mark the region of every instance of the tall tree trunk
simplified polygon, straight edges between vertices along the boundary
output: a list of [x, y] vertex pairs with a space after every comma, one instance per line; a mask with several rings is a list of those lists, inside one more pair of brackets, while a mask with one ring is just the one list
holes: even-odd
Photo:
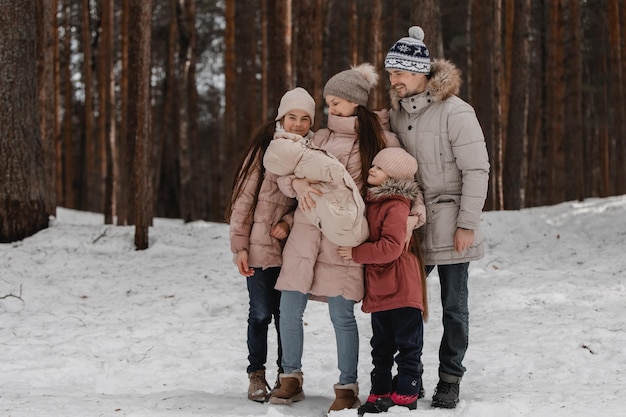
[[581, 167], [570, 172], [572, 180], [567, 182], [566, 200], [576, 199], [581, 200], [586, 195], [585, 191], [584, 177], [592, 171], [584, 161], [584, 128], [583, 93], [584, 88], [583, 69], [583, 54], [582, 21], [579, 1], [568, 2], [569, 14], [568, 26], [569, 30], [569, 41], [567, 46], [566, 77], [565, 82], [568, 86], [567, 95], [565, 101], [566, 128], [565, 136], [568, 140], [568, 160], [567, 165], [573, 167]]
[[[54, 156], [55, 160], [54, 164], [55, 174], [55, 202], [57, 205], [63, 201], [63, 154], [60, 117], [61, 111], [61, 58], [59, 28], [57, 15], [58, 11], [59, 0], [53, 0], [54, 4], [54, 15], [53, 20], [54, 24], [53, 41], [54, 49], [53, 53], [54, 77], [54, 115], [55, 119], [54, 128]], [[63, 7], [63, 0], [59, 3]]]
[[154, 155], [155, 161], [155, 173], [154, 184], [155, 194], [161, 207], [160, 211], [169, 217], [181, 218], [181, 199], [178, 162], [178, 148], [180, 131], [179, 126], [179, 96], [178, 91], [180, 80], [178, 69], [178, 64], [180, 53], [178, 10], [178, 0], [168, 0], [168, 19], [167, 52], [164, 64], [163, 97], [162, 114], [159, 120], [155, 121], [158, 131], [155, 132], [153, 143], [155, 147]]
[[40, 134], [37, 75], [37, 24], [35, 3], [30, 0], [14, 0], [0, 2], [0, 78], [0, 121], [0, 243], [17, 241], [32, 235], [48, 226], [46, 204], [48, 200], [46, 195], [47, 185], [42, 161], [43, 157]]
[[526, 164], [528, 139], [527, 132], [527, 124], [529, 108], [529, 82], [530, 50], [529, 46], [530, 0], [517, 0], [514, 12], [514, 20], [513, 39], [511, 47], [511, 56], [515, 64], [512, 68], [510, 91], [508, 110], [509, 110], [504, 161], [503, 165], [505, 186], [503, 187], [504, 203], [504, 209], [519, 209], [524, 207], [525, 195]]
[[491, 55], [492, 80], [491, 81], [492, 94], [493, 142], [493, 154], [491, 155], [492, 165], [491, 175], [495, 177], [493, 194], [495, 198], [495, 204], [494, 209], [500, 210], [503, 209], [503, 150], [502, 95], [501, 89], [502, 85], [503, 70], [502, 47], [501, 35], [502, 29], [502, 0], [493, 0], [493, 20], [491, 36], [493, 51]]
[[[492, 163], [490, 177], [488, 197], [485, 205], [487, 210], [499, 209], [500, 205], [500, 193], [499, 178], [501, 168], [499, 156], [501, 135], [499, 131], [500, 127], [499, 93], [494, 80], [500, 70], [496, 67], [500, 64], [493, 57], [494, 52], [501, 44], [494, 39], [496, 16], [496, 0], [485, 2], [473, 0], [469, 2], [467, 37], [468, 41], [468, 100], [475, 109], [485, 135], [487, 148]], [[484, 70], [489, 67], [490, 71]]]
[[[256, 12], [246, 5], [234, 1], [232, 12], [238, 16], [238, 20], [231, 23], [235, 26], [226, 28], [227, 34], [231, 36], [228, 41], [233, 41], [232, 46], [227, 43], [226, 50], [231, 47], [237, 50], [230, 55], [227, 50], [227, 65], [233, 64], [233, 68], [227, 67], [225, 71], [233, 71], [233, 75], [227, 73], [227, 83], [233, 90], [233, 95], [227, 98], [227, 107], [225, 115], [226, 127], [232, 131], [226, 131], [224, 147], [226, 151], [222, 172], [224, 176], [224, 198], [220, 200], [222, 212], [224, 203], [230, 199], [232, 182], [235, 173], [236, 163], [240, 158], [252, 131], [257, 126], [257, 118], [256, 109], [249, 103], [256, 102], [257, 84], [256, 80], [257, 72], [256, 57], [257, 49]], [[269, 72], [272, 76], [268, 88], [268, 102], [272, 109], [271, 114], [275, 116], [277, 103], [273, 102], [276, 95], [276, 84], [281, 83], [280, 95], [286, 90], [288, 72], [286, 63], [290, 61], [291, 52], [286, 41], [285, 30], [291, 25], [284, 20], [287, 16], [286, 2], [269, 2], [268, 14], [277, 20], [273, 24], [268, 21], [270, 30]], [[278, 43], [283, 46], [280, 50], [280, 56], [274, 53]], [[235, 126], [230, 126], [228, 119], [232, 118]], [[234, 31], [233, 35], [228, 34], [230, 30]], [[228, 100], [232, 101], [230, 108]], [[250, 29], [243, 31], [243, 27]]]
[[54, 87], [55, 73], [55, 65], [54, 61], [55, 53], [58, 49], [58, 44], [55, 40], [57, 31], [57, 0], [36, 0], [37, 9], [38, 49], [38, 68], [40, 120], [40, 134], [42, 146], [46, 195], [46, 214], [51, 215], [56, 215], [55, 172], [55, 133], [57, 129], [57, 115], [55, 105], [56, 92]]
[[98, 211], [100, 208], [94, 196], [94, 194], [89, 191], [97, 188], [99, 180], [98, 171], [96, 165], [96, 150], [94, 132], [94, 116], [93, 99], [94, 95], [93, 91], [92, 50], [91, 22], [90, 13], [90, 0], [82, 0], [82, 7], [81, 11], [82, 23], [83, 74], [84, 88], [84, 107], [85, 129], [85, 156], [84, 169], [86, 173], [86, 180], [82, 183], [85, 207], [91, 211]]
[[137, 250], [143, 250], [149, 247], [149, 227], [152, 222], [152, 197], [150, 193], [151, 172], [150, 165], [151, 112], [150, 91], [151, 63], [151, 36], [152, 0], [130, 0], [130, 21], [134, 22], [135, 30], [130, 33], [129, 42], [129, 54], [134, 59], [130, 62], [129, 75], [129, 111], [128, 120], [129, 137], [135, 141], [134, 152], [132, 156], [133, 166], [132, 177], [135, 213], [134, 212], [135, 235], [135, 245]]
[[[268, 23], [268, 0], [261, 0], [261, 16], [259, 24], [260, 24], [261, 37], [260, 54], [261, 64], [261, 114], [263, 119], [267, 119], [269, 115], [268, 91], [269, 85], [269, 47], [268, 42], [269, 38]], [[307, 4], [303, 4], [300, 10], [308, 10]], [[306, 38], [307, 29], [302, 31], [302, 36]], [[296, 64], [296, 68], [300, 70], [300, 65]], [[301, 3], [308, 3], [308, 0], [305, 0]]]
[[349, 51], [350, 65], [355, 65], [359, 64], [358, 59], [359, 41], [358, 21], [357, 4], [357, 0], [349, 0], [348, 10], [349, 10], [348, 21]]
[[548, 183], [549, 203], [554, 204], [564, 201], [565, 172], [564, 141], [564, 103], [565, 93], [563, 79], [563, 65], [564, 61], [563, 46], [563, 0], [555, 0], [547, 4], [548, 22], [548, 28], [546, 45], [547, 49], [547, 66], [545, 83], [547, 87], [546, 116], [547, 124], [546, 136], [550, 145], [548, 149], [550, 172]]
[[[529, 139], [528, 154], [526, 159], [528, 176], [526, 187], [527, 206], [534, 206], [543, 204], [546, 196], [545, 185], [546, 178], [545, 171], [545, 154], [543, 150], [544, 115], [537, 111], [531, 111], [528, 115], [528, 135]], [[533, 107], [543, 108], [542, 104], [544, 100], [544, 53], [530, 53], [529, 101]], [[530, 24], [531, 36], [529, 40], [530, 46], [530, 51], [542, 51], [545, 47], [543, 31], [545, 15], [543, 11], [543, 5], [531, 1]]]
[[189, 121], [188, 116], [187, 75], [188, 56], [190, 52], [190, 35], [187, 28], [184, 13], [185, 13], [183, 4], [187, 0], [177, 0], [176, 16], [178, 32], [177, 43], [178, 52], [176, 73], [177, 75], [177, 81], [175, 86], [177, 97], [177, 139], [177, 161], [179, 182], [178, 187], [180, 191], [179, 208], [182, 219], [188, 223], [191, 219], [190, 211], [191, 195], [191, 166], [188, 133], [188, 125]]
[[441, 25], [440, 6], [440, 0], [420, 0], [422, 1], [413, 0], [414, 5], [411, 9], [411, 20], [414, 25], [420, 26], [424, 30], [425, 36], [424, 42], [428, 47], [431, 58], [443, 58], [444, 54]]
[[610, 183], [609, 195], [613, 195], [617, 194], [619, 190], [623, 190], [625, 182], [624, 156], [624, 149], [626, 142], [623, 138], [626, 133], [624, 126], [626, 122], [625, 99], [622, 93], [624, 89], [622, 66], [623, 43], [625, 40], [621, 38], [620, 25], [620, 7], [625, 7], [623, 1], [613, 0], [608, 0], [608, 4], [610, 59], [610, 77], [609, 82], [611, 86], [611, 105], [613, 109], [610, 124], [611, 128], [610, 151], [610, 167], [609, 174], [612, 179]]
[[[237, 121], [235, 116], [237, 100], [236, 93], [237, 74], [236, 33], [236, 0], [226, 0], [225, 5], [225, 55], [224, 59], [225, 87], [225, 93], [223, 143], [222, 152], [220, 152], [220, 171], [219, 184], [222, 184], [219, 202], [227, 200], [231, 193], [232, 180], [234, 173], [234, 168], [227, 169], [232, 166], [235, 159], [236, 149], [234, 143], [238, 133], [237, 128]], [[222, 207], [224, 203], [220, 203], [220, 213], [223, 213]], [[217, 200], [213, 203], [218, 204]]]
[[111, 122], [113, 109], [113, 104], [111, 99], [113, 74], [113, 0], [102, 0], [102, 5], [100, 21], [100, 37], [101, 41], [98, 47], [98, 146], [98, 153], [97, 160], [99, 164], [100, 184], [97, 189], [103, 205], [104, 221], [107, 225], [113, 223], [113, 169], [112, 135], [114, 126]]
[[71, 62], [72, 56], [71, 52], [72, 34], [70, 19], [71, 19], [71, 4], [70, 0], [65, 0], [63, 3], [64, 34], [63, 39], [63, 85], [64, 89], [63, 96], [63, 106], [64, 110], [62, 124], [63, 175], [63, 195], [62, 204], [68, 208], [77, 208], [75, 197], [74, 180], [75, 180], [74, 171], [73, 123], [72, 119], [73, 115], [73, 87], [71, 69]]
[[180, 0], [178, 13], [180, 40], [180, 58], [179, 65], [181, 78], [179, 83], [179, 127], [180, 131], [179, 156], [181, 199], [181, 210], [182, 218], [186, 221], [191, 221], [197, 219], [197, 210], [194, 204], [194, 181], [193, 158], [195, 154], [193, 150], [197, 148], [196, 107], [195, 60], [196, 35], [195, 28], [195, 7], [194, 0]]
[[323, 79], [322, 71], [323, 69], [323, 34], [324, 0], [304, 0], [299, 3], [299, 9], [297, 21], [299, 26], [298, 35], [298, 46], [296, 50], [297, 58], [294, 63], [297, 73], [297, 85], [304, 88], [315, 98], [316, 104], [316, 109], [315, 126], [319, 126], [319, 122], [322, 118], [323, 107], [324, 103], [322, 99]]
[[[272, 75], [269, 87], [268, 101], [271, 110], [270, 114], [275, 115], [281, 96], [288, 90], [292, 84], [292, 74], [290, 58], [291, 54], [291, 8], [288, 4], [291, 0], [282, 0], [275, 3], [268, 8], [268, 23], [270, 27], [269, 71]], [[244, 136], [244, 141], [248, 140], [251, 129], [247, 129], [241, 132]], [[238, 56], [237, 59], [240, 65], [246, 62], [244, 57]], [[237, 44], [247, 38], [241, 33], [237, 40]]]
[[[503, 72], [501, 77], [502, 83], [501, 87], [502, 123], [502, 132], [508, 132], [508, 117], [510, 113], [510, 101], [512, 84], [511, 75], [513, 63], [514, 45], [514, 37], [520, 35], [513, 31], [515, 27], [515, 20], [518, 16], [515, 10], [517, 2], [514, 0], [504, 0], [503, 14], [502, 21], [503, 21], [502, 34], [503, 41], [502, 42], [503, 47], [501, 52], [503, 64], [502, 68]], [[505, 135], [503, 139], [503, 153], [505, 159], [506, 153], [507, 139]], [[503, 197], [506, 201], [506, 196]], [[527, 1], [523, 0], [522, 3]]]
[[371, 92], [369, 102], [370, 108], [377, 109], [375, 110], [381, 109], [386, 101], [386, 90], [384, 66], [384, 56], [382, 44], [383, 40], [383, 31], [381, 27], [382, 23], [382, 2], [375, 1], [372, 7], [371, 22], [370, 26], [372, 39], [371, 42], [371, 48], [372, 60], [371, 62], [379, 73], [379, 81], [377, 85]]
[[118, 137], [118, 150], [119, 171], [117, 193], [117, 225], [125, 225], [129, 224], [129, 192], [130, 172], [128, 152], [128, 130], [127, 125], [129, 82], [129, 40], [130, 20], [129, 0], [122, 0], [121, 23], [121, 64], [120, 87], [120, 125]]
[[[621, 179], [617, 190], [617, 194], [626, 194], [626, 139], [622, 136], [618, 144], [619, 154], [619, 158], [617, 162], [617, 166], [618, 170], [617, 177]], [[622, 43], [626, 43], [626, 5], [620, 2], [620, 8], [619, 12], [621, 25], [620, 26], [621, 39]], [[622, 61], [620, 62], [622, 79], [621, 86], [621, 96], [623, 101], [626, 94], [626, 69], [626, 53], [622, 52], [620, 56]], [[626, 107], [626, 103], [622, 101], [622, 105]], [[626, 130], [626, 126], [622, 126], [622, 130]], [[626, 108], [622, 111], [626, 112]], [[625, 121], [622, 118], [622, 123]]]

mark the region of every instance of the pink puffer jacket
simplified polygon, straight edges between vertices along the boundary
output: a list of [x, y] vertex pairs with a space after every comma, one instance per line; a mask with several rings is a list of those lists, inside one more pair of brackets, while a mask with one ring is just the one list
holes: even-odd
[[[283, 252], [283, 266], [276, 285], [276, 289], [296, 291], [312, 295], [314, 299], [322, 300], [326, 297], [342, 295], [346, 299], [360, 301], [364, 294], [364, 284], [363, 265], [343, 259], [337, 252], [338, 246], [323, 236], [322, 232], [307, 219], [298, 207], [294, 214], [294, 223]], [[361, 187], [361, 164], [356, 126], [356, 117], [341, 117], [329, 115], [328, 122], [328, 129], [322, 129], [316, 133], [312, 141], [314, 145], [331, 153], [345, 166], [359, 188]], [[388, 131], [388, 112], [379, 114], [385, 133], [388, 146], [401, 146], [395, 135]], [[291, 177], [280, 177], [278, 183], [282, 191], [289, 197], [295, 197], [295, 193], [291, 187]]]

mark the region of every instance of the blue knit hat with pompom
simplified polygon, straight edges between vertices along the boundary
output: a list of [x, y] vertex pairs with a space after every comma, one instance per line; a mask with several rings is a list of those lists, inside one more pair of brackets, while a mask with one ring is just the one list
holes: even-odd
[[409, 37], [404, 37], [397, 41], [390, 49], [385, 59], [385, 70], [394, 69], [424, 74], [429, 74], [431, 69], [431, 63], [428, 49], [424, 43], [424, 32], [422, 28], [418, 26], [412, 26], [409, 30]]

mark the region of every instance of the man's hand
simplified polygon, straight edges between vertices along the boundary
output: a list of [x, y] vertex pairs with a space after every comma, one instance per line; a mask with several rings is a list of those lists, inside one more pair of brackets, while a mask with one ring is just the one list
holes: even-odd
[[316, 184], [320, 181], [311, 181], [305, 178], [297, 178], [292, 181], [292, 188], [296, 193], [300, 208], [304, 211], [309, 211], [313, 208], [316, 207], [316, 203], [310, 195], [312, 193], [321, 196], [322, 192], [317, 187], [313, 187], [312, 184]]
[[237, 252], [236, 257], [236, 262], [239, 272], [242, 276], [249, 277], [254, 275], [254, 270], [248, 266], [248, 252], [245, 248]]
[[474, 242], [475, 237], [474, 234], [474, 230], [465, 229], [461, 228], [457, 228], [455, 233], [454, 240], [455, 251], [459, 253], [464, 251], [470, 247]]
[[352, 247], [345, 247], [341, 246], [338, 248], [338, 252], [341, 257], [347, 260], [351, 260], [352, 258]]

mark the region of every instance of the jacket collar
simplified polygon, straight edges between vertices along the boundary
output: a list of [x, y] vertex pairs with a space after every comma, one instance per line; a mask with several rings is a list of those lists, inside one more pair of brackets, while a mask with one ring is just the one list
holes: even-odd
[[400, 98], [395, 90], [390, 90], [390, 96], [393, 110], [399, 110], [400, 106], [409, 113], [417, 113], [433, 102], [443, 101], [452, 96], [458, 94], [462, 83], [460, 70], [450, 61], [442, 59], [437, 59], [433, 61], [431, 68], [431, 75], [425, 91], [412, 97]]
[[397, 198], [406, 199], [410, 201], [414, 200], [419, 195], [420, 191], [419, 186], [415, 180], [389, 178], [379, 186], [368, 188], [368, 192], [366, 197], [367, 201], [371, 201], [382, 200], [392, 198]]
[[329, 113], [328, 118], [328, 122], [327, 124], [329, 129], [337, 134], [346, 135], [357, 135], [356, 126], [357, 116], [337, 116]]

